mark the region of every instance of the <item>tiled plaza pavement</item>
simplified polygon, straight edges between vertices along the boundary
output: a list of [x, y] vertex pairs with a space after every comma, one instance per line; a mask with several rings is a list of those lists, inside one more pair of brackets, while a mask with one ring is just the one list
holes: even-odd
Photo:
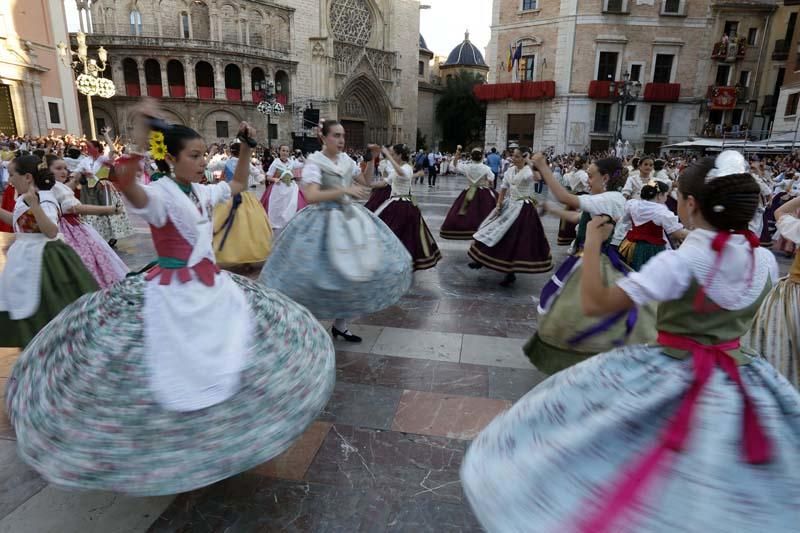
[[[337, 385], [328, 406], [300, 440], [279, 458], [228, 480], [194, 492], [166, 498], [130, 498], [119, 495], [70, 493], [50, 487], [15, 457], [13, 434], [4, 417], [0, 422], [0, 450], [4, 466], [0, 481], [0, 532], [208, 532], [327, 532], [432, 531], [441, 532], [480, 531], [462, 492], [457, 471], [470, 441], [488, 422], [543, 379], [522, 354], [521, 346], [536, 328], [535, 298], [550, 275], [520, 275], [514, 288], [500, 288], [501, 274], [467, 268], [467, 242], [437, 240], [444, 256], [436, 268], [416, 274], [412, 289], [396, 306], [355, 321], [350, 328], [365, 339], [360, 345], [337, 342]], [[464, 180], [446, 176], [435, 191], [416, 184], [415, 191], [426, 220], [435, 235]], [[119, 244], [120, 253], [131, 268], [139, 269], [154, 257], [146, 227], [138, 222], [138, 235]], [[0, 378], [3, 386], [16, 356], [14, 351], [0, 351]], [[543, 223], [553, 244], [558, 221], [546, 217]], [[554, 246], [554, 260], [559, 263], [567, 250]]]

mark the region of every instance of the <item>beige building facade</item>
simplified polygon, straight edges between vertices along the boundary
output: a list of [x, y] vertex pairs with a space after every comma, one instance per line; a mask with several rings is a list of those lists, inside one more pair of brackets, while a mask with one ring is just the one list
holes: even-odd
[[[775, 2], [755, 0], [495, 0], [493, 7], [492, 36], [487, 54], [493, 67], [489, 75], [490, 86], [481, 89], [480, 98], [487, 101], [486, 147], [505, 148], [511, 141], [538, 149], [552, 148], [558, 152], [603, 151], [620, 139], [628, 142], [632, 151], [656, 152], [661, 145], [704, 134], [710, 120], [725, 126], [726, 121], [752, 124], [760, 112], [761, 87], [768, 84], [758, 75], [768, 55], [762, 46]], [[614, 86], [625, 79], [638, 85], [638, 97], [622, 104], [615, 94]], [[517, 76], [522, 86], [514, 89], [508, 66], [509, 48], [523, 46]], [[740, 80], [747, 82], [746, 91], [735, 88]]]
[[81, 132], [79, 118], [77, 97], [71, 69], [59, 60], [56, 44], [67, 40], [66, 18], [61, 0], [6, 0], [0, 3], [0, 132], [9, 135], [46, 135], [51, 132], [58, 134]]
[[108, 50], [111, 64], [108, 74], [117, 86], [117, 95], [109, 100], [95, 102], [95, 116], [100, 126], [108, 124], [124, 135], [131, 129], [131, 108], [142, 94], [157, 97], [172, 119], [200, 130], [207, 140], [230, 140], [242, 119], [260, 126], [260, 141], [266, 141], [266, 124], [256, 105], [264, 98], [264, 82], [274, 81], [277, 101], [284, 105], [286, 113], [271, 118], [271, 137], [273, 146], [311, 134], [311, 125], [303, 120], [303, 111], [313, 107], [325, 118], [342, 120], [347, 131], [349, 147], [361, 148], [368, 142], [405, 142], [413, 145], [417, 129], [418, 45], [406, 36], [419, 34], [419, 2], [410, 0], [288, 0], [280, 3], [267, 0], [138, 0], [124, 3], [111, 0], [94, 0], [91, 4], [78, 0], [91, 47], [103, 46]]
[[[764, 99], [763, 107], [774, 111], [774, 122], [771, 126], [771, 134], [775, 136], [783, 134], [794, 138], [799, 126], [798, 102], [800, 98], [800, 28], [798, 28], [800, 15], [800, 1], [780, 0], [772, 26], [771, 39], [768, 43], [772, 59], [770, 67], [765, 74], [766, 89], [770, 92]], [[800, 139], [800, 134], [796, 138]]]

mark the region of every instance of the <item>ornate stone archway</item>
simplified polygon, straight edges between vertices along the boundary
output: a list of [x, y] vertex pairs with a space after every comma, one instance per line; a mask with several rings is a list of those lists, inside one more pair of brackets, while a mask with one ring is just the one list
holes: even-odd
[[352, 79], [345, 87], [338, 100], [338, 116], [346, 131], [346, 146], [356, 149], [361, 149], [368, 143], [372, 142], [382, 144], [390, 143], [390, 108], [388, 99], [379, 83], [363, 74]]

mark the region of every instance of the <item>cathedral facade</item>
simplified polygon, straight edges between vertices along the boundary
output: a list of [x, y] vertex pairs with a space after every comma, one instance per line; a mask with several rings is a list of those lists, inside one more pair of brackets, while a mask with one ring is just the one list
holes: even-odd
[[[276, 100], [285, 106], [283, 115], [270, 117], [270, 137], [273, 146], [311, 134], [312, 125], [303, 119], [305, 109], [319, 109], [320, 117], [344, 122], [350, 147], [361, 148], [368, 142], [384, 143], [395, 142], [414, 143], [417, 125], [419, 1], [407, 0], [288, 0], [279, 3], [267, 0], [100, 0], [78, 0], [80, 18], [90, 48], [105, 47], [109, 54], [109, 67], [103, 75], [113, 80], [118, 92], [111, 100], [95, 99], [94, 108], [98, 127], [109, 126], [124, 137], [131, 131], [131, 109], [142, 95], [158, 98], [170, 119], [196, 128], [208, 141], [231, 140], [240, 120], [248, 120], [257, 126], [261, 143], [267, 140], [267, 122], [256, 110], [269, 80], [274, 83]], [[89, 121], [85, 101], [81, 101], [84, 125]]]

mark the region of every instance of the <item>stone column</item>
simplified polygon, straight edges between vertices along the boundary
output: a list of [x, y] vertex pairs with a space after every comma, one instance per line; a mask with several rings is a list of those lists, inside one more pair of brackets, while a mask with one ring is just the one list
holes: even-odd
[[242, 102], [252, 102], [252, 88], [251, 69], [249, 65], [244, 65], [240, 67], [242, 70]]
[[167, 65], [168, 59], [164, 59], [160, 64], [161, 73], [162, 91], [164, 97], [169, 97], [170, 93], [167, 72]]
[[241, 20], [240, 23], [241, 21], [244, 25], [245, 33], [245, 41], [244, 41], [247, 45], [251, 45], [250, 36], [250, 27], [246, 20]]
[[144, 62], [142, 58], [136, 58], [139, 80], [140, 88], [140, 92], [142, 96], [147, 96], [147, 86], [145, 73], [144, 68]]
[[215, 94], [215, 99], [222, 100], [226, 99], [225, 82], [224, 69], [224, 65], [221, 60], [217, 60], [214, 64]]
[[194, 61], [189, 57], [184, 57], [182, 62], [184, 67], [184, 76], [186, 88], [186, 98], [198, 98], [196, 83]]

